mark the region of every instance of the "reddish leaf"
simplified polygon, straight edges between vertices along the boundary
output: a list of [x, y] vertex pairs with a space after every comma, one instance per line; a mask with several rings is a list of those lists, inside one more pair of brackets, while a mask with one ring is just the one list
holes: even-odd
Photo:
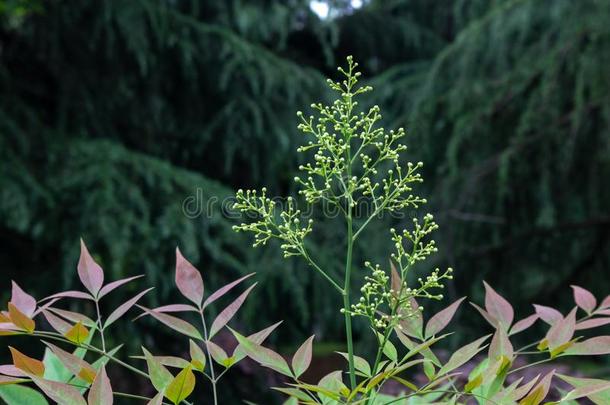
[[118, 280], [110, 283], [102, 287], [99, 292], [98, 297], [99, 298], [101, 298], [114, 290], [119, 287], [136, 279], [143, 277], [143, 275], [136, 275], [138, 276], [134, 276]]
[[61, 334], [64, 335], [71, 329], [73, 325], [72, 325], [60, 318], [56, 316], [48, 310], [42, 310], [44, 316], [51, 326], [55, 330]]
[[548, 324], [552, 325], [559, 320], [563, 319], [563, 315], [557, 310], [553, 308], [546, 306], [534, 304], [534, 307], [536, 312], [542, 320]]
[[239, 279], [227, 284], [216, 291], [207, 298], [201, 308], [205, 308], [223, 296], [236, 286], [242, 282], [255, 274], [256, 273], [251, 273], [245, 276], [244, 276]]
[[1, 374], [14, 377], [26, 377], [27, 375], [26, 373], [13, 365], [0, 365], [0, 374]]
[[527, 329], [535, 323], [535, 321], [539, 319], [539, 315], [535, 313], [519, 321], [514, 324], [510, 331], [510, 335], [516, 334]]
[[516, 401], [522, 398], [527, 394], [540, 378], [540, 374], [538, 374], [538, 375], [528, 382], [517, 388], [513, 393], [508, 396], [515, 401]]
[[45, 368], [43, 363], [40, 361], [27, 356], [16, 349], [10, 346], [8, 347], [11, 352], [13, 363], [15, 367], [29, 375], [39, 376], [43, 376]]
[[401, 330], [407, 335], [414, 338], [423, 338], [423, 317], [421, 311], [419, 311], [419, 306], [417, 302], [414, 298], [411, 298], [410, 301], [413, 312], [412, 314], [403, 314], [404, 316], [400, 322]]
[[538, 405], [544, 400], [547, 395], [551, 385], [552, 378], [554, 374], [555, 370], [554, 370], [549, 373], [533, 388], [531, 390], [527, 396], [520, 401], [520, 405]]
[[[281, 321], [251, 335], [247, 337], [248, 340], [260, 345], [264, 342], [264, 340], [283, 322]], [[233, 356], [236, 362], [242, 360], [246, 355], [242, 347], [238, 343], [238, 345], [234, 351]]]
[[9, 315], [10, 319], [14, 325], [18, 328], [27, 332], [28, 333], [32, 333], [35, 329], [35, 322], [24, 314], [16, 307], [11, 303], [9, 302], [8, 306], [9, 310]]
[[249, 357], [264, 367], [270, 368], [284, 375], [292, 377], [293, 375], [288, 365], [282, 356], [272, 350], [257, 344], [251, 341], [247, 338], [232, 330], [234, 335], [242, 347], [248, 357]]
[[391, 274], [391, 288], [394, 292], [395, 296], [398, 296], [402, 286], [402, 281], [401, 277], [396, 268], [392, 260], [390, 260]]
[[31, 318], [36, 310], [36, 300], [30, 295], [24, 292], [19, 286], [16, 282], [12, 281], [12, 294], [10, 302], [24, 314]]
[[[199, 310], [192, 305], [184, 304], [172, 304], [150, 309], [153, 311], [159, 313], [167, 313], [188, 312], [199, 312]], [[148, 314], [144, 313], [137, 316], [134, 320], [138, 319]]]
[[450, 305], [436, 314], [430, 319], [426, 325], [425, 332], [425, 336], [428, 337], [432, 336], [440, 332], [446, 327], [453, 317], [458, 308], [462, 302], [465, 298], [465, 296]]
[[44, 342], [50, 349], [72, 374], [82, 379], [88, 383], [92, 383], [96, 377], [96, 370], [88, 363], [79, 357], [60, 348], [48, 342]]
[[549, 330], [545, 338], [548, 344], [549, 351], [552, 353], [558, 348], [569, 342], [573, 336], [575, 331], [576, 319], [576, 308], [574, 308], [566, 317], [561, 320], [556, 322]]
[[66, 405], [87, 405], [85, 400], [77, 389], [67, 384], [43, 379], [36, 377], [32, 377], [33, 382], [49, 397], [59, 404]]
[[209, 336], [210, 339], [226, 325], [232, 318], [239, 309], [247, 297], [250, 292], [256, 285], [255, 283], [245, 291], [236, 299], [223, 310], [216, 318], [213, 322], [210, 329]]
[[226, 363], [229, 356], [227, 354], [225, 350], [213, 342], [211, 341], [207, 341], [206, 344], [207, 349], [214, 361], [221, 365], [226, 366]]
[[610, 317], [608, 318], [596, 318], [587, 320], [577, 323], [575, 330], [582, 330], [589, 329], [605, 325], [610, 324]]
[[592, 293], [587, 290], [583, 288], [578, 286], [572, 285], [573, 292], [575, 303], [586, 312], [590, 314], [594, 311], [597, 305], [597, 301], [595, 297]]
[[189, 262], [185, 259], [178, 248], [176, 248], [176, 268], [175, 281], [178, 288], [184, 297], [190, 300], [198, 306], [200, 306], [203, 299], [204, 291], [204, 284], [200, 272]]
[[610, 308], [610, 295], [603, 300], [599, 307], [601, 309], [603, 309]]
[[294, 355], [292, 359], [292, 367], [295, 377], [297, 378], [305, 372], [309, 367], [311, 362], [312, 356], [312, 345], [314, 337], [313, 335], [302, 344]]
[[28, 382], [29, 380], [27, 379], [0, 375], [0, 386]]
[[482, 308], [478, 306], [478, 305], [471, 302], [470, 303], [483, 317], [489, 324], [495, 328], [499, 327], [498, 326], [498, 321], [492, 317], [489, 313]]
[[81, 238], [81, 253], [77, 268], [79, 277], [82, 283], [89, 292], [95, 296], [97, 295], [103, 285], [104, 275], [102, 268], [94, 261], [86, 247], [84, 242]]
[[72, 291], [67, 291], [54, 294], [43, 299], [42, 301], [49, 300], [49, 299], [68, 298], [84, 299], [91, 300], [95, 300], [93, 296], [87, 293], [79, 291], [75, 291], [71, 290]]
[[95, 379], [90, 389], [88, 396], [88, 405], [113, 405], [113, 392], [110, 381], [108, 377], [104, 366], [102, 366]]
[[96, 322], [84, 315], [76, 312], [70, 311], [65, 310], [52, 307], [49, 307], [48, 310], [66, 319], [75, 323], [80, 322], [84, 325], [91, 328], [96, 327]]
[[162, 313], [158, 313], [147, 308], [137, 305], [137, 307], [141, 309], [156, 319], [172, 329], [180, 333], [195, 339], [203, 340], [198, 330], [193, 326], [189, 323], [179, 318]]
[[564, 354], [569, 355], [601, 355], [610, 354], [610, 336], [598, 336], [584, 341], [575, 343], [564, 352]]
[[514, 350], [506, 332], [502, 329], [497, 329], [493, 337], [489, 347], [489, 357], [492, 361], [496, 361], [503, 356], [507, 358], [510, 361], [512, 361]]
[[104, 329], [111, 325], [111, 324], [117, 320], [136, 304], [140, 298], [153, 289], [154, 288], [150, 288], [144, 291], [143, 291], [137, 295], [121, 305], [110, 314], [106, 320], [103, 327]]
[[601, 315], [610, 316], [610, 309], [606, 309], [604, 310], [599, 310], [594, 313], [597, 315]]
[[514, 317], [514, 311], [510, 303], [485, 282], [484, 285], [486, 290], [485, 303], [485, 307], [487, 311], [493, 318], [498, 320], [503, 326], [506, 331], [512, 324]]

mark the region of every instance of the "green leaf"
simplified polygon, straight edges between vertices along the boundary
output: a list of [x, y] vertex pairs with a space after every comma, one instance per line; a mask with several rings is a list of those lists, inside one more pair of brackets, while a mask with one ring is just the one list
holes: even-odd
[[193, 340], [189, 340], [189, 350], [191, 359], [191, 363], [196, 370], [203, 372], [205, 368], [206, 362], [206, 357], [203, 351]]
[[48, 403], [44, 396], [32, 388], [20, 385], [2, 385], [0, 388], [0, 398], [8, 405], [21, 405], [25, 404], [32, 405], [48, 405]]
[[141, 309], [148, 314], [172, 329], [182, 334], [195, 339], [199, 340], [203, 340], [198, 330], [193, 326], [189, 323], [179, 318], [159, 312], [156, 312], [147, 308], [137, 305], [137, 307]]
[[384, 339], [386, 341], [382, 350], [383, 354], [391, 360], [395, 362], [399, 361], [398, 360], [398, 355], [396, 347], [395, 347], [389, 339], [386, 340], [382, 334], [377, 333], [378, 340], [380, 345], [384, 343]]
[[308, 368], [311, 362], [312, 356], [312, 344], [314, 337], [313, 335], [302, 344], [294, 355], [292, 359], [292, 368], [294, 372], [295, 377], [297, 378], [305, 372]]
[[143, 347], [142, 348], [143, 352], [145, 356], [147, 364], [149, 377], [152, 384], [158, 392], [163, 392], [171, 382], [173, 378], [173, 376], [154, 356]]
[[[583, 378], [579, 378], [558, 374], [556, 376], [577, 389], [567, 394], [570, 395], [570, 399], [580, 398], [580, 396], [575, 396], [582, 394], [590, 399], [594, 403], [597, 405], [605, 405], [610, 404], [610, 387], [604, 388], [604, 384], [610, 384], [608, 381], [597, 379]], [[586, 392], [590, 390], [595, 387], [595, 392]]]
[[[364, 358], [357, 356], [353, 355], [354, 361], [354, 368], [358, 371], [362, 372], [365, 375], [370, 377], [371, 373], [371, 368], [369, 364]], [[335, 352], [343, 356], [348, 361], [349, 357], [348, 353], [342, 352]]]
[[165, 397], [172, 401], [174, 404], [178, 404], [184, 400], [193, 392], [195, 385], [195, 377], [190, 366], [181, 371], [170, 383], [167, 387], [165, 394]]
[[453, 354], [445, 365], [444, 364], [438, 372], [438, 375], [443, 375], [448, 373], [467, 362], [479, 352], [483, 349], [481, 346], [482, 343], [489, 338], [489, 334], [459, 349], [455, 352]]

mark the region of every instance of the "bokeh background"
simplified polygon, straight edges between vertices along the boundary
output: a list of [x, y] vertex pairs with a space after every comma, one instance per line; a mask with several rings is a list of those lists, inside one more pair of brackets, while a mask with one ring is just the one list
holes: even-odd
[[[0, 299], [8, 301], [11, 278], [39, 299], [61, 289], [79, 288], [75, 270], [79, 252], [78, 240], [82, 236], [110, 279], [145, 273], [147, 279], [104, 303], [109, 309], [144, 286], [157, 286], [145, 303], [152, 306], [179, 300], [173, 284], [174, 250], [176, 246], [203, 272], [208, 291], [253, 270], [259, 285], [234, 322], [248, 333], [283, 319], [284, 323], [268, 343], [287, 352], [313, 332], [319, 338], [317, 368], [337, 367], [331, 351], [341, 349], [343, 323], [338, 312], [339, 302], [321, 279], [298, 260], [284, 260], [277, 245], [253, 250], [248, 237], [231, 232], [235, 221], [209, 202], [229, 198], [236, 189], [267, 186], [273, 196], [296, 194], [292, 179], [301, 158], [294, 149], [305, 140], [296, 129], [296, 111], [331, 97], [323, 79], [336, 76], [335, 67], [352, 54], [360, 64], [365, 82], [376, 88], [362, 104], [380, 104], [386, 128], [407, 128], [410, 161], [423, 161], [425, 182], [416, 190], [431, 202], [419, 213], [432, 212], [441, 226], [435, 237], [440, 251], [427, 266], [453, 266], [457, 274], [446, 295], [450, 300], [466, 295], [475, 302], [482, 302], [484, 279], [515, 304], [520, 317], [531, 314], [531, 302], [570, 308], [572, 283], [588, 288], [601, 298], [610, 294], [610, 2], [606, 0], [133, 0], [127, 1], [1, 0], [0, 11]], [[116, 343], [127, 338], [134, 348], [141, 342], [165, 353], [181, 351], [184, 343], [151, 321], [124, 322], [113, 338]], [[240, 397], [269, 404], [277, 400], [266, 388], [271, 376], [242, 366], [221, 386], [228, 404]], [[360, 239], [355, 259], [386, 262], [391, 249], [387, 228], [410, 223], [407, 219], [385, 218]], [[341, 272], [343, 226], [321, 225], [311, 242], [325, 268]], [[465, 307], [454, 324], [462, 341], [487, 329], [471, 309]], [[355, 322], [359, 351], [367, 351], [370, 338], [365, 323]], [[588, 364], [603, 374], [607, 363]]]

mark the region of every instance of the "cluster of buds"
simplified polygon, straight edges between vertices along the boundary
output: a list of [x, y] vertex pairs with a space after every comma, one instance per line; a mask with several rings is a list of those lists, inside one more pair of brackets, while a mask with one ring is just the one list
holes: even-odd
[[236, 203], [233, 205], [233, 209], [239, 210], [242, 214], [255, 217], [253, 222], [233, 226], [233, 230], [237, 232], [242, 231], [253, 232], [254, 238], [253, 248], [264, 245], [271, 239], [277, 239], [281, 241], [281, 248], [285, 257], [303, 255], [303, 240], [312, 230], [313, 220], [309, 219], [303, 226], [300, 219], [301, 211], [295, 208], [294, 200], [289, 196], [286, 200], [286, 209], [276, 213], [276, 202], [266, 196], [266, 190], [264, 187], [259, 195], [255, 190], [244, 191], [240, 189], [236, 194]]
[[390, 230], [396, 251], [391, 256], [399, 265], [402, 268], [412, 267], [417, 261], [422, 261], [438, 250], [434, 240], [423, 241], [425, 237], [437, 229], [438, 225], [434, 221], [432, 214], [426, 214], [423, 219], [423, 224], [417, 218], [413, 218], [413, 224], [414, 226], [412, 230], [404, 230], [399, 234], [394, 228]]

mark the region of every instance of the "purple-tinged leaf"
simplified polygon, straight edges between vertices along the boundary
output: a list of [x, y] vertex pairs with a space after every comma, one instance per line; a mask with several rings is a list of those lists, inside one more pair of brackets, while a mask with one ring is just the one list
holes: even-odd
[[520, 405], [538, 405], [544, 400], [548, 393], [551, 385], [552, 378], [554, 374], [555, 370], [553, 370], [544, 377], [534, 388], [533, 387], [527, 396], [521, 400]]
[[221, 365], [226, 366], [226, 363], [229, 357], [224, 349], [219, 346], [212, 341], [208, 341], [204, 344], [206, 344], [207, 349], [214, 361]]
[[599, 393], [606, 392], [610, 393], [610, 382], [601, 380], [597, 380], [600, 382], [590, 382], [590, 384], [584, 387], [580, 387], [573, 390], [567, 393], [561, 400], [561, 402], [567, 402], [586, 397], [588, 398], [594, 395]]
[[104, 275], [102, 268], [92, 258], [83, 240], [81, 238], [81, 253], [77, 268], [79, 277], [82, 283], [89, 292], [95, 296], [97, 295], [103, 285]]
[[20, 378], [0, 375], [0, 386], [12, 384], [17, 384], [22, 383], [29, 382], [29, 379]]
[[514, 311], [510, 303], [485, 282], [483, 282], [486, 290], [485, 301], [485, 307], [487, 311], [493, 318], [498, 320], [505, 330], [508, 330], [512, 323], [514, 318]]
[[227, 284], [219, 289], [213, 293], [207, 298], [203, 304], [202, 308], [205, 308], [226, 294], [236, 286], [242, 282], [255, 274], [256, 273], [251, 273], [245, 276], [244, 276], [239, 279]]
[[576, 323], [576, 314], [577, 308], [575, 307], [566, 317], [558, 321], [550, 328], [545, 337], [550, 352], [552, 353], [559, 348], [570, 341], [574, 335]]
[[531, 326], [539, 319], [539, 315], [535, 313], [515, 323], [511, 329], [509, 335], [513, 335], [523, 331], [527, 329]]
[[136, 279], [143, 277], [145, 275], [136, 275], [138, 276], [134, 276], [118, 280], [110, 283], [102, 287], [99, 292], [98, 297], [100, 299], [117, 288]]
[[[158, 313], [168, 313], [191, 312], [199, 312], [199, 310], [192, 305], [184, 304], [172, 304], [168, 305], [162, 306], [155, 308], [151, 310]], [[148, 314], [144, 313], [137, 316], [134, 320], [136, 320]]]
[[139, 308], [146, 312], [146, 313], [172, 329], [182, 334], [198, 340], [203, 340], [198, 330], [193, 326], [189, 323], [179, 318], [169, 315], [162, 313], [158, 313], [142, 306], [136, 305]]
[[584, 341], [575, 343], [564, 352], [565, 355], [601, 355], [610, 354], [610, 336], [599, 336], [588, 339]]
[[502, 356], [506, 357], [510, 361], [512, 361], [514, 353], [513, 347], [505, 330], [503, 329], [497, 329], [492, 338], [491, 342], [489, 346], [489, 357], [491, 361], [496, 361], [502, 358]]
[[543, 321], [550, 325], [552, 325], [563, 318], [563, 315], [557, 310], [553, 308], [546, 306], [534, 304], [535, 311]]
[[126, 302], [121, 305], [110, 314], [106, 320], [104, 324], [103, 329], [105, 329], [122, 316], [137, 303], [140, 298], [153, 289], [154, 288], [150, 288], [141, 292]]
[[49, 347], [49, 348], [72, 374], [82, 379], [88, 383], [92, 383], [96, 376], [96, 370], [88, 363], [79, 357], [60, 348], [48, 342], [44, 341], [42, 342]]
[[191, 363], [196, 370], [203, 372], [205, 368], [206, 364], [206, 358], [205, 354], [201, 348], [197, 343], [192, 340], [189, 340], [189, 352], [191, 359]]
[[598, 318], [590, 319], [580, 322], [576, 324], [576, 330], [582, 330], [589, 329], [605, 325], [610, 324], [610, 317], [606, 317], [608, 318]]
[[36, 316], [44, 310], [48, 309], [50, 307], [56, 302], [60, 300], [60, 298], [55, 298], [48, 300], [46, 303], [40, 306], [38, 306], [33, 315], [34, 318]]
[[[164, 366], [183, 369], [191, 364], [190, 362], [182, 358], [174, 356], [153, 356], [156, 361]], [[146, 360], [146, 356], [129, 356], [132, 358], [138, 359], [142, 359]]]
[[9, 376], [14, 377], [27, 377], [27, 374], [23, 371], [11, 364], [7, 364], [9, 365], [0, 365], [0, 374]]
[[200, 272], [187, 260], [183, 256], [178, 248], [176, 248], [176, 268], [175, 281], [178, 288], [182, 295], [193, 302], [199, 307], [203, 299], [204, 291], [204, 284]]
[[[598, 387], [603, 384], [608, 382], [604, 380], [585, 378], [578, 378], [570, 376], [557, 374], [558, 377], [569, 384], [577, 389], [586, 390], [590, 387]], [[610, 389], [606, 389], [595, 392], [590, 392], [586, 395], [594, 404], [599, 405], [603, 405], [610, 404]]]
[[282, 356], [272, 350], [257, 344], [251, 341], [247, 338], [232, 330], [231, 330], [245, 352], [247, 356], [264, 367], [270, 368], [286, 376], [293, 377], [292, 371]]
[[54, 330], [58, 332], [64, 336], [73, 326], [67, 322], [51, 313], [51, 312], [43, 309], [43, 314], [45, 318]]
[[605, 309], [610, 308], [610, 295], [605, 298], [604, 299], [601, 304], [600, 303], [599, 309]]
[[248, 295], [251, 291], [256, 285], [255, 283], [245, 291], [236, 299], [223, 310], [216, 318], [213, 322], [210, 329], [209, 336], [209, 340], [224, 327], [233, 317], [242, 305]]
[[104, 366], [102, 366], [95, 379], [92, 385], [88, 394], [88, 405], [113, 405], [113, 392], [112, 387]]
[[[247, 338], [248, 340], [260, 345], [264, 342], [264, 340], [283, 322], [280, 321], [260, 331], [250, 335]], [[233, 353], [233, 357], [236, 363], [246, 357], [246, 354], [240, 344], [238, 344]]]
[[488, 339], [490, 335], [487, 335], [468, 344], [462, 347], [455, 351], [445, 365], [441, 367], [437, 374], [439, 376], [446, 374], [454, 370], [467, 362], [479, 352], [485, 348], [481, 346], [484, 341]]
[[10, 302], [28, 317], [32, 318], [36, 309], [36, 300], [30, 295], [24, 292], [15, 281], [12, 281], [12, 294]]
[[589, 291], [583, 288], [578, 286], [572, 285], [573, 293], [575, 302], [577, 306], [584, 310], [587, 314], [591, 314], [595, 309], [597, 305], [597, 301], [594, 295]]
[[606, 309], [604, 310], [599, 310], [594, 313], [597, 315], [599, 315], [610, 316], [610, 309]]
[[425, 337], [430, 337], [438, 333], [444, 329], [449, 323], [460, 305], [465, 298], [463, 297], [453, 303], [446, 308], [440, 311], [430, 318], [426, 325], [425, 332]]
[[143, 347], [142, 348], [143, 352], [145, 356], [147, 364], [149, 377], [151, 382], [155, 389], [159, 392], [163, 392], [173, 379], [173, 375], [149, 352]]
[[87, 405], [86, 401], [77, 389], [67, 384], [43, 379], [35, 376], [31, 376], [33, 381], [46, 395], [59, 404], [64, 405]]
[[93, 296], [87, 293], [79, 291], [74, 291], [70, 290], [72, 291], [67, 291], [54, 294], [50, 296], [46, 297], [41, 300], [42, 301], [53, 299], [64, 298], [71, 298], [80, 299], [95, 300]]
[[395, 297], [396, 295], [397, 297], [400, 292], [402, 287], [402, 281], [401, 277], [396, 268], [392, 260], [390, 260], [391, 274], [391, 288], [394, 292]]
[[417, 301], [413, 298], [410, 299], [411, 307], [413, 314], [402, 314], [404, 315], [400, 322], [401, 330], [407, 335], [413, 338], [423, 339], [423, 316], [420, 310]]
[[498, 326], [498, 320], [494, 318], [485, 310], [477, 305], [477, 304], [470, 302], [471, 306], [473, 306], [489, 324], [495, 328], [499, 327]]
[[294, 372], [295, 377], [297, 378], [305, 372], [309, 367], [311, 362], [312, 356], [312, 345], [314, 337], [315, 336], [311, 336], [301, 345], [294, 355], [292, 359], [292, 368]]
[[532, 379], [528, 382], [517, 388], [509, 396], [512, 400], [517, 401], [522, 398], [529, 393], [531, 389], [536, 383], [539, 379], [540, 378], [540, 374], [537, 375]]
[[68, 320], [76, 323], [80, 322], [84, 325], [91, 328], [96, 326], [96, 322], [91, 319], [85, 315], [76, 312], [70, 311], [65, 310], [52, 307], [48, 307], [48, 311], [52, 312]]

